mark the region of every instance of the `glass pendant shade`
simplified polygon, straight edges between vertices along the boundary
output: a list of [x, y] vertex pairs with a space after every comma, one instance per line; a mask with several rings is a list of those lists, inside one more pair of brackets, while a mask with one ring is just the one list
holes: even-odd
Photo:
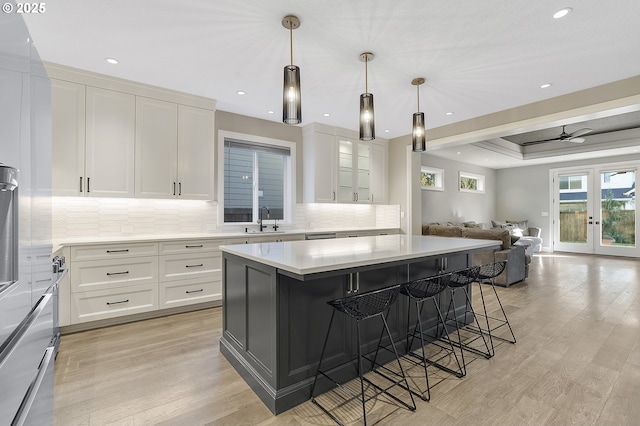
[[374, 104], [373, 94], [369, 93], [363, 93], [360, 97], [360, 102], [359, 139], [363, 141], [375, 140]]
[[413, 149], [414, 152], [422, 152], [426, 150], [426, 141], [425, 120], [424, 113], [420, 112], [413, 113], [412, 141]]
[[287, 124], [298, 124], [302, 123], [301, 106], [300, 69], [295, 65], [288, 65], [284, 67], [283, 103], [283, 122]]

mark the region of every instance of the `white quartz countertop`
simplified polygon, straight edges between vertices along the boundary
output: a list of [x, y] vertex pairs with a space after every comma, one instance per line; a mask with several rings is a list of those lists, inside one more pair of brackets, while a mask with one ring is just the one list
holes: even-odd
[[386, 235], [354, 238], [272, 243], [261, 243], [220, 246], [222, 251], [284, 270], [298, 275], [302, 275], [350, 268], [452, 253], [491, 248], [497, 248], [502, 242], [495, 240], [488, 240], [427, 236]]

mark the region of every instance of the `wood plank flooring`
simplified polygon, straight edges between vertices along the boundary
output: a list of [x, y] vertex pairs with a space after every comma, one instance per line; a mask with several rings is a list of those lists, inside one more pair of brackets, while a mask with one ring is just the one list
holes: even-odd
[[[417, 411], [411, 412], [383, 398], [370, 402], [369, 424], [508, 425], [522, 424], [541, 425], [634, 425], [640, 422], [640, 264], [637, 259], [549, 253], [535, 255], [528, 280], [508, 288], [497, 288], [517, 337], [517, 344], [500, 343], [492, 360], [472, 359], [465, 379], [455, 379], [430, 367], [430, 375], [437, 384], [432, 389], [431, 403], [416, 399]], [[332, 421], [310, 401], [274, 417], [219, 352], [218, 340], [221, 334], [221, 307], [62, 336], [56, 365], [54, 425], [332, 425]], [[356, 425], [362, 423], [360, 406], [344, 407], [344, 418]], [[420, 382], [419, 372], [409, 371], [414, 382]]]

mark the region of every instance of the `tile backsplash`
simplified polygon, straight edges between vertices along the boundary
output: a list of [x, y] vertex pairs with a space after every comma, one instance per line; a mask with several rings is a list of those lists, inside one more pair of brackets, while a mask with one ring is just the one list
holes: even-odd
[[[74, 197], [53, 197], [53, 240], [57, 241], [72, 238], [127, 236], [137, 236], [165, 234], [170, 235], [185, 233], [191, 234], [221, 232], [227, 230], [218, 224], [218, 203], [213, 201], [111, 198]], [[398, 228], [400, 224], [400, 210], [398, 205], [299, 204], [298, 204], [295, 209], [295, 223], [282, 228], [327, 229], [325, 228]]]

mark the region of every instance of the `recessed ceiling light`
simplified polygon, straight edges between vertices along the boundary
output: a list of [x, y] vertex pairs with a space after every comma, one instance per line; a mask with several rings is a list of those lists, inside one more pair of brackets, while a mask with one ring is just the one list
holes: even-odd
[[325, 117], [328, 117], [332, 114], [328, 113], [323, 113], [324, 118]]
[[449, 116], [455, 114], [452, 112], [446, 112], [445, 115]]
[[245, 95], [246, 93], [245, 91], [239, 90], [236, 92], [238, 95]]
[[539, 88], [543, 89], [551, 87], [552, 84], [550, 83], [545, 83], [539, 86], [541, 87]]
[[119, 63], [119, 61], [117, 59], [109, 57], [105, 58], [105, 60], [107, 63], [112, 64], [114, 65]]
[[459, 151], [455, 153], [458, 155], [459, 155], [462, 153]]
[[572, 8], [568, 7], [561, 9], [554, 13], [553, 17], [554, 19], [558, 19], [567, 16], [572, 10]]
[[272, 110], [268, 110], [267, 113], [269, 114], [273, 114], [276, 113]]
[[390, 131], [390, 129], [385, 129], [384, 131], [385, 133], [389, 133]]

